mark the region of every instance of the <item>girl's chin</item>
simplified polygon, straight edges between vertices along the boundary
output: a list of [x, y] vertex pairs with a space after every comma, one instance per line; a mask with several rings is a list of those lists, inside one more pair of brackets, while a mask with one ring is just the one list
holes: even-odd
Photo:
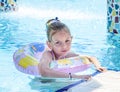
[[67, 52], [62, 52], [61, 56], [63, 56], [67, 55]]

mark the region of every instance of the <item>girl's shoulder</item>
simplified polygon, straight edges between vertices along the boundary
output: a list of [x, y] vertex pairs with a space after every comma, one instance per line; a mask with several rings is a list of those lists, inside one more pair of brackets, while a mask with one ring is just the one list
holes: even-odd
[[51, 50], [46, 50], [43, 52], [43, 56], [50, 56], [51, 58], [52, 54]]
[[45, 50], [42, 55], [42, 59], [43, 59], [47, 61], [53, 60], [53, 55], [51, 50]]

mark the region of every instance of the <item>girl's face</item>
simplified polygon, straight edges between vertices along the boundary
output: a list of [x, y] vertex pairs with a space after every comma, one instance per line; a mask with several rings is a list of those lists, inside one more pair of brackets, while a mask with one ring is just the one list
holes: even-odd
[[52, 39], [50, 43], [49, 41], [48, 47], [49, 46], [51, 50], [53, 50], [57, 58], [62, 57], [60, 56], [65, 56], [69, 51], [71, 47], [72, 38], [70, 34], [63, 29], [63, 30], [60, 31], [54, 34], [51, 39]]

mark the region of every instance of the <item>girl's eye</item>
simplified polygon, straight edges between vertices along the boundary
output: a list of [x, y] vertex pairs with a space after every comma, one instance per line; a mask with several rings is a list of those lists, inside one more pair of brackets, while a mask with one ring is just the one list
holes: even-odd
[[56, 45], [60, 45], [60, 42], [55, 42]]
[[71, 42], [71, 40], [67, 40], [64, 42], [69, 43]]

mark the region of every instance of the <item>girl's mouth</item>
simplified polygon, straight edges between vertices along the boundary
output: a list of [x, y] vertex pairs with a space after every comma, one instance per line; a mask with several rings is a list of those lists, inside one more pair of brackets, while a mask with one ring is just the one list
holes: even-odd
[[62, 52], [67, 52], [67, 50], [63, 50]]

